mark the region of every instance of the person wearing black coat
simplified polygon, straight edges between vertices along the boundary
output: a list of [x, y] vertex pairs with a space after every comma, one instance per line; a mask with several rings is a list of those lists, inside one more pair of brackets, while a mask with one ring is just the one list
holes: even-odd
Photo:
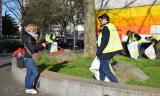
[[33, 24], [29, 24], [28, 26], [27, 24], [26, 30], [27, 31], [22, 34], [22, 40], [24, 47], [25, 52], [24, 55], [24, 62], [26, 66], [27, 71], [25, 79], [25, 93], [36, 94], [37, 92], [37, 90], [33, 88], [35, 81], [36, 77], [38, 76], [38, 72], [37, 68], [36, 63], [32, 58], [32, 54], [36, 53], [40, 50], [44, 48], [42, 47], [45, 47], [45, 44], [44, 43], [40, 44], [37, 44], [36, 41], [38, 39], [39, 35], [37, 33], [37, 29], [38, 29], [37, 25]]

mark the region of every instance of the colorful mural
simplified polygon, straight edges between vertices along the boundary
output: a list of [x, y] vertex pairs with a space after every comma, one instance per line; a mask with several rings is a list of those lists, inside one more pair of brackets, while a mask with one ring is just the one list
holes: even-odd
[[[158, 25], [160, 25], [160, 5], [151, 5], [149, 6], [133, 7], [111, 9], [107, 9], [99, 10], [96, 12], [96, 17], [100, 16], [101, 14], [105, 13], [109, 15], [111, 19], [111, 22], [115, 24], [118, 30], [119, 34], [124, 34], [127, 32], [125, 31], [132, 30], [136, 32], [136, 33], [143, 34], [150, 34], [151, 30], [151, 26]], [[98, 22], [98, 18], [97, 20], [97, 25], [98, 27], [100, 23]], [[156, 31], [160, 33], [160, 30], [158, 30]]]

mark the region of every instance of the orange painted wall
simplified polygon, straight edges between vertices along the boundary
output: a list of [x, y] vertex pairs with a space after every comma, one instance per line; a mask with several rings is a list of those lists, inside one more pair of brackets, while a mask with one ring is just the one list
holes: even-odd
[[[104, 13], [108, 14], [109, 15], [111, 19], [111, 23], [115, 24], [115, 26], [116, 26], [119, 33], [120, 34], [125, 34], [127, 30], [132, 30], [136, 32], [136, 33], [143, 34], [148, 34], [150, 33], [150, 29], [152, 28], [149, 28], [153, 25], [160, 25], [160, 5], [155, 5], [157, 6], [147, 6], [139, 7], [127, 8], [117, 9], [107, 10], [103, 10], [97, 11], [96, 15], [97, 17]], [[99, 24], [100, 24], [98, 20], [97, 21], [97, 26], [99, 26]]]

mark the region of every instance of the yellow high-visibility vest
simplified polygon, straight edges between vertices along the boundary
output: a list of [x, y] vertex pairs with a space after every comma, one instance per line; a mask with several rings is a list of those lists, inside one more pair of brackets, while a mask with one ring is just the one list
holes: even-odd
[[[118, 51], [123, 49], [119, 36], [117, 31], [114, 25], [110, 23], [108, 23], [104, 26], [108, 27], [108, 28], [110, 32], [110, 36], [108, 44], [105, 49], [104, 49], [102, 53], [106, 53]], [[98, 37], [98, 45], [100, 48], [101, 43], [102, 33], [101, 31]]]
[[[53, 43], [53, 40], [52, 39], [55, 39], [57, 37], [53, 33], [52, 34], [48, 34], [45, 36], [45, 38], [48, 43]], [[53, 36], [51, 37], [51, 35]], [[53, 34], [53, 35], [52, 34]], [[52, 38], [52, 39], [51, 39]]]
[[[131, 34], [131, 36], [129, 40], [129, 43], [136, 41], [136, 39], [134, 35], [136, 33], [132, 33], [134, 34]], [[142, 42], [141, 38], [140, 40], [137, 41], [139, 45], [140, 44], [142, 43]]]

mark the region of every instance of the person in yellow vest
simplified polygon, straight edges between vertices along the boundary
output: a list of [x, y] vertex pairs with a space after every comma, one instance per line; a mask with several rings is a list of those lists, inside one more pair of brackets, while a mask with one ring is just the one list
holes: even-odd
[[103, 14], [100, 16], [101, 20], [100, 18], [102, 25], [102, 29], [98, 37], [98, 45], [96, 55], [99, 58], [100, 62], [100, 66], [99, 70], [100, 76], [100, 80], [104, 81], [106, 76], [107, 78], [108, 76], [108, 79], [112, 82], [118, 82], [117, 78], [114, 76], [109, 67], [109, 62], [110, 58], [111, 58], [117, 54], [123, 49], [122, 44], [119, 37], [118, 33], [115, 26], [111, 23], [109, 21], [110, 19], [108, 15], [107, 14]]
[[[52, 50], [52, 47], [56, 47], [54, 48], [55, 50], [54, 50], [55, 53], [57, 51], [57, 39], [56, 39], [56, 36], [58, 36], [59, 33], [56, 32], [54, 33], [52, 32], [52, 33], [49, 33], [45, 35], [45, 39], [47, 43], [47, 48], [49, 52], [52, 52], [53, 50]], [[56, 48], [56, 49], [55, 48]]]
[[128, 39], [127, 40], [127, 44], [131, 43], [132, 42], [137, 41], [138, 43], [138, 48], [139, 54], [138, 58], [139, 60], [142, 56], [142, 48], [141, 47], [142, 43], [141, 36], [138, 34], [130, 30], [128, 30], [127, 33]]

